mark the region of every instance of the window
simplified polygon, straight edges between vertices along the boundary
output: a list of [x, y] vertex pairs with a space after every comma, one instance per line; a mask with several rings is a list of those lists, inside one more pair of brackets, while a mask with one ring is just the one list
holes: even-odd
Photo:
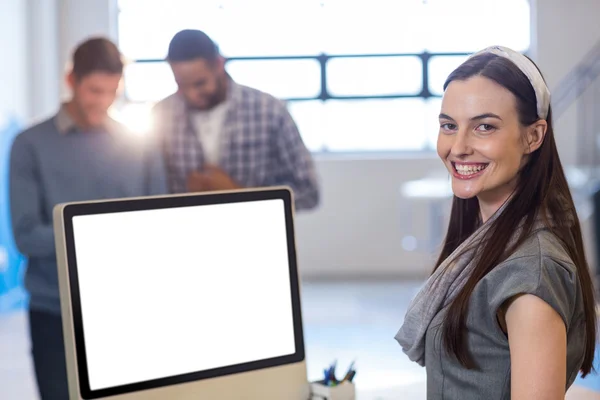
[[322, 33], [319, 41], [322, 45], [321, 51], [327, 54], [385, 54], [408, 53], [421, 53], [425, 48], [424, 34], [427, 27], [423, 24], [426, 10], [422, 0], [361, 0], [357, 1], [341, 0], [324, 0], [320, 11], [323, 21]]
[[441, 96], [443, 93], [443, 86], [450, 73], [467, 59], [467, 56], [451, 56], [434, 56], [429, 59], [428, 87], [431, 94], [435, 96]]
[[518, 51], [525, 51], [529, 48], [530, 40], [530, 13], [528, 0], [455, 0], [451, 1], [437, 0], [427, 0], [427, 23], [429, 27], [425, 33], [426, 37], [426, 50], [433, 53], [456, 52], [459, 44], [461, 52], [473, 52], [491, 45], [503, 45]]
[[371, 96], [418, 95], [422, 89], [422, 61], [417, 57], [409, 56], [407, 57], [368, 57], [334, 58], [327, 63], [327, 91], [334, 96]]
[[128, 100], [134, 102], [156, 102], [175, 92], [177, 86], [171, 73], [170, 68], [166, 62], [161, 62], [157, 63], [134, 63], [126, 66], [124, 74], [125, 88], [125, 93]]
[[233, 79], [242, 84], [253, 87], [271, 94], [277, 97], [286, 99], [295, 98], [317, 97], [320, 93], [320, 65], [315, 59], [309, 60], [258, 60], [228, 61], [226, 69]]
[[291, 102], [289, 106], [290, 111], [296, 122], [307, 146], [312, 149], [331, 152], [411, 151], [419, 151], [434, 145], [439, 127], [436, 126], [439, 112], [439, 102], [433, 107], [437, 106], [434, 122], [434, 140], [423, 134], [431, 125], [427, 120], [428, 100], [416, 98], [384, 99], [350, 99], [322, 101]]
[[[225, 68], [237, 82], [268, 92], [286, 101], [308, 147], [314, 151], [346, 152], [367, 151], [417, 151], [434, 149], [439, 127], [437, 123], [444, 83], [449, 73], [467, 58], [470, 53], [493, 44], [505, 45], [522, 52], [530, 48], [529, 0], [453, 0], [380, 0], [358, 1], [336, 0], [182, 0], [119, 0], [119, 44], [126, 57], [135, 62], [127, 66], [125, 74], [125, 105], [119, 115], [129, 116], [138, 127], [147, 126], [140, 121], [143, 110], [176, 90], [176, 85], [167, 64], [163, 61], [171, 38], [179, 30], [188, 28], [204, 30], [215, 40], [228, 60]], [[506, 21], [511, 21], [511, 29], [506, 29]]]
[[288, 102], [288, 108], [297, 125], [299, 130], [302, 134], [304, 142], [309, 149], [317, 150], [323, 150], [326, 146], [327, 141], [326, 138], [327, 133], [326, 112], [323, 107], [324, 103], [319, 100], [314, 101], [308, 101]]

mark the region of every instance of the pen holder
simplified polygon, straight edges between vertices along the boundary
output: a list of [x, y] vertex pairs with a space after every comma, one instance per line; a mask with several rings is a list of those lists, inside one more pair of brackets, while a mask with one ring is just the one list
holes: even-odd
[[355, 400], [355, 385], [350, 382], [344, 382], [338, 385], [334, 386], [328, 386], [324, 384], [324, 381], [320, 381], [316, 382], [312, 382], [310, 386], [311, 386], [311, 400]]

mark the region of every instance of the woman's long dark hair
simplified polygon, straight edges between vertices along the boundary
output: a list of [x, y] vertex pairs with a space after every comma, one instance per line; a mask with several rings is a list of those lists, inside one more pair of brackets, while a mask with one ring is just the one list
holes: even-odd
[[[567, 181], [559, 157], [553, 131], [551, 109], [547, 117], [547, 131], [541, 147], [530, 155], [530, 159], [522, 169], [513, 195], [506, 205], [504, 212], [493, 221], [481, 247], [477, 250], [478, 258], [474, 270], [463, 288], [449, 307], [444, 323], [443, 337], [446, 350], [457, 358], [465, 368], [475, 368], [467, 347], [465, 322], [469, 300], [478, 282], [497, 265], [507, 258], [510, 253], [523, 243], [530, 234], [537, 216], [551, 216], [553, 222], [549, 229], [561, 241], [577, 269], [583, 296], [586, 335], [585, 354], [581, 370], [584, 377], [592, 370], [596, 339], [596, 316], [593, 284], [584, 252], [581, 229]], [[502, 86], [514, 94], [521, 126], [529, 126], [538, 120], [535, 92], [527, 77], [509, 59], [486, 53], [468, 60], [451, 73], [444, 85], [444, 91], [452, 81], [465, 80], [474, 76], [483, 76]], [[480, 223], [480, 212], [477, 198], [461, 199], [454, 196], [448, 230], [435, 270], [462, 243], [476, 230]], [[512, 234], [517, 231], [522, 220], [524, 224], [522, 233], [514, 245], [508, 248]]]

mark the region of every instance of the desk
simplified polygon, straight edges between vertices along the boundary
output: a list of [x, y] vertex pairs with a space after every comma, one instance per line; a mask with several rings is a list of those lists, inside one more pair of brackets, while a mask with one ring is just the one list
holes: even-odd
[[403, 199], [409, 199], [409, 204], [401, 210], [402, 219], [401, 224], [407, 223], [409, 233], [413, 230], [415, 214], [412, 205], [413, 201], [424, 201], [428, 203], [429, 213], [429, 239], [419, 239], [412, 235], [408, 235], [403, 238], [403, 248], [407, 251], [424, 250], [430, 253], [435, 253], [442, 241], [444, 236], [445, 226], [444, 222], [446, 213], [444, 207], [448, 210], [450, 206], [453, 195], [450, 179], [437, 176], [433, 176], [404, 183], [400, 189], [400, 194]]

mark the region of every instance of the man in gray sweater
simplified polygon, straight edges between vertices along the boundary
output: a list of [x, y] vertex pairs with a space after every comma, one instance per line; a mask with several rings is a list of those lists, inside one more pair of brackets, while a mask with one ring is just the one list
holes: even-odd
[[30, 308], [29, 312], [32, 353], [37, 381], [42, 400], [67, 400], [68, 393], [52, 218], [52, 209], [57, 203], [162, 194], [166, 192], [164, 169], [160, 154], [151, 137], [138, 137], [126, 131], [123, 126], [108, 117], [108, 110], [116, 98], [123, 71], [123, 64], [120, 52], [112, 42], [102, 38], [93, 38], [82, 43], [73, 54], [72, 69], [67, 78], [72, 94], [71, 100], [63, 105], [54, 117], [28, 129], [17, 136], [12, 146], [10, 164], [10, 195], [13, 232], [18, 249], [29, 259], [24, 283], [30, 295]]

